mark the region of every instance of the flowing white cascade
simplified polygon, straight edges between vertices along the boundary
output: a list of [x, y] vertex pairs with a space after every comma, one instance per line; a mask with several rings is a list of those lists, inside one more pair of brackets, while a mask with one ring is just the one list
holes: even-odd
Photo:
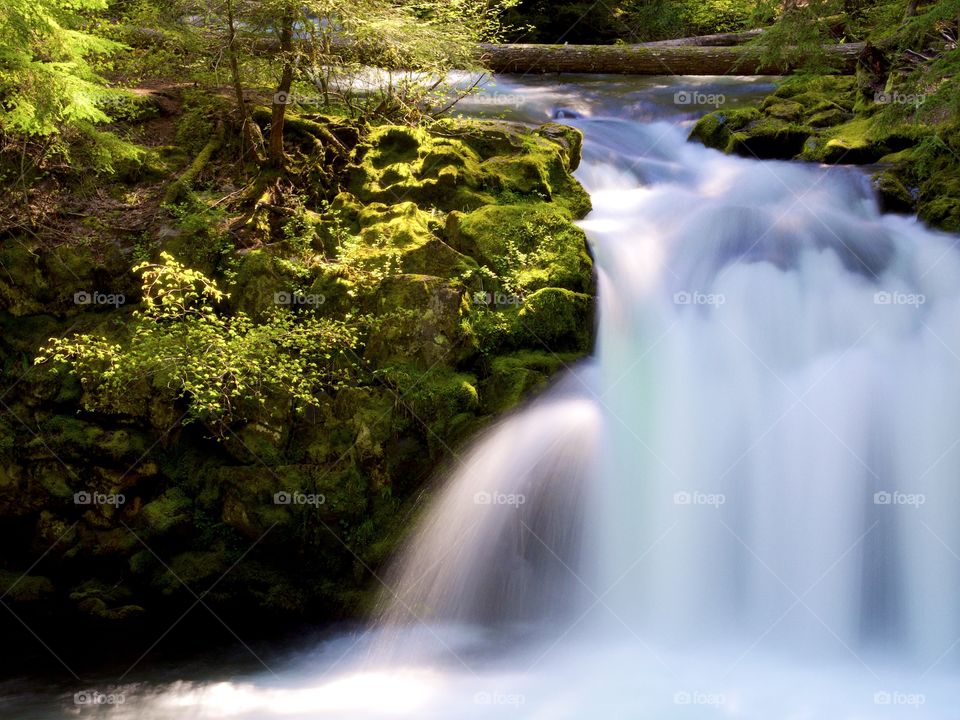
[[[403, 558], [387, 616], [429, 621], [510, 620], [556, 612], [562, 602], [607, 626], [673, 647], [751, 640], [791, 655], [851, 655], [881, 646], [921, 662], [935, 662], [960, 636], [960, 325], [960, 255], [952, 248], [956, 238], [930, 232], [911, 219], [880, 215], [866, 178], [854, 170], [730, 158], [685, 142], [685, 131], [674, 124], [603, 119], [574, 120], [587, 139], [580, 178], [591, 192], [595, 209], [585, 223], [600, 275], [597, 366], [512, 418], [476, 447], [449, 484]], [[521, 506], [477, 506], [473, 496], [499, 492], [526, 495]], [[580, 396], [564, 398], [573, 383]]]
[[558, 105], [577, 106], [562, 114], [585, 133], [585, 158], [577, 174], [593, 197], [594, 210], [583, 223], [596, 260], [600, 302], [597, 351], [536, 400], [496, 426], [455, 464], [391, 572], [372, 641], [332, 643], [278, 680], [175, 688], [156, 697], [130, 716], [167, 719], [175, 709], [189, 708], [192, 717], [617, 718], [863, 719], [907, 717], [955, 719], [960, 618], [960, 258], [955, 237], [930, 231], [911, 218], [881, 215], [866, 178], [858, 170], [731, 158], [684, 141], [689, 128], [657, 109], [667, 86], [631, 94], [610, 79], [608, 92], [591, 80], [558, 88], [537, 82], [499, 87], [528, 119], [540, 121]]

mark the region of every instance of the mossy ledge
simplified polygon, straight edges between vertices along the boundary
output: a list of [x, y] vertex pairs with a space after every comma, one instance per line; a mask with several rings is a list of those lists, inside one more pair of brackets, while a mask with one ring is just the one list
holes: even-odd
[[917, 215], [931, 226], [950, 231], [960, 231], [960, 129], [955, 114], [946, 112], [943, 102], [954, 102], [952, 97], [927, 96], [912, 88], [879, 90], [862, 72], [857, 77], [801, 76], [785, 79], [773, 94], [754, 107], [715, 111], [702, 117], [693, 128], [690, 139], [723, 152], [762, 159], [792, 159], [829, 164], [852, 164], [869, 165], [882, 210]]
[[[81, 637], [93, 629], [137, 642], [170, 625], [198, 596], [237, 631], [359, 616], [380, 588], [373, 575], [409, 528], [435, 469], [486, 424], [543, 388], [551, 376], [591, 350], [594, 280], [585, 235], [574, 223], [589, 211], [590, 199], [571, 174], [579, 160], [581, 137], [575, 129], [551, 124], [535, 129], [503, 122], [441, 121], [427, 127], [355, 126], [311, 115], [340, 137], [352, 138], [349, 158], [333, 191], [281, 214], [263, 203], [239, 223], [217, 216], [217, 199], [225, 193], [215, 176], [232, 162], [218, 146], [179, 194], [188, 200], [172, 214], [161, 210], [134, 235], [117, 235], [110, 220], [91, 215], [82, 240], [54, 242], [34, 236], [7, 236], [0, 244], [0, 354], [5, 392], [0, 416], [0, 513], [6, 565], [0, 568], [0, 594], [22, 618], [58, 619], [56, 632]], [[201, 422], [181, 423], [189, 398], [174, 399], [149, 381], [128, 389], [109, 413], [89, 408], [95, 380], [83, 382], [49, 364], [33, 365], [39, 349], [52, 339], [79, 331], [122, 338], [139, 300], [139, 280], [130, 270], [134, 259], [156, 259], [162, 251], [218, 280], [231, 295], [217, 313], [243, 313], [255, 322], [275, 309], [277, 298], [300, 294], [321, 299], [295, 310], [333, 318], [363, 316], [355, 376], [340, 389], [319, 393], [305, 409], [283, 397], [262, 397], [244, 417], [215, 433]], [[156, 175], [177, 178], [189, 159], [157, 151], [154, 171], [127, 173], [129, 192], [164, 194]], [[76, 305], [77, 294], [96, 292], [125, 296], [125, 305]], [[77, 493], [123, 496], [122, 505], [77, 503]], [[279, 492], [324, 498], [316, 505], [274, 501]], [[306, 178], [316, 177], [301, 157], [292, 162]], [[190, 627], [201, 635], [208, 626], [200, 621]]]

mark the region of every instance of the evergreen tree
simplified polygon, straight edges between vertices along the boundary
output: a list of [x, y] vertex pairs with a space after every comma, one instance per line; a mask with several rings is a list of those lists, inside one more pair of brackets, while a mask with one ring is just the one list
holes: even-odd
[[95, 71], [91, 61], [96, 57], [110, 54], [122, 46], [83, 30], [84, 14], [106, 10], [106, 0], [4, 0], [0, 12], [0, 131], [19, 135], [36, 136], [56, 135], [66, 126], [85, 128], [110, 120], [103, 108], [118, 96]]

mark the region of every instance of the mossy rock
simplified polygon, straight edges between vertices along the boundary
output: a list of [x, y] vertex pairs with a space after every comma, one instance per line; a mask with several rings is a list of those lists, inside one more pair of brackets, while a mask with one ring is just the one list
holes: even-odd
[[33, 315], [44, 313], [74, 314], [80, 311], [102, 313], [114, 311], [115, 305], [84, 305], [75, 303], [77, 293], [99, 293], [124, 297], [129, 302], [134, 302], [139, 292], [127, 260], [116, 245], [104, 239], [95, 242], [57, 245], [51, 248], [42, 246], [35, 241], [13, 238], [0, 242], [0, 309], [16, 316]]
[[467, 435], [477, 422], [476, 413], [480, 405], [476, 376], [445, 368], [433, 368], [425, 373], [417, 367], [406, 364], [397, 364], [384, 370], [383, 375], [394, 386], [405, 408], [427, 426], [427, 442], [434, 443], [441, 437], [446, 445], [454, 444]]
[[592, 284], [592, 265], [584, 233], [571, 222], [565, 213], [552, 204], [543, 202], [529, 204], [491, 205], [467, 214], [452, 213], [448, 218], [446, 231], [452, 246], [494, 270], [501, 276], [513, 277], [516, 285], [532, 291], [547, 287], [560, 287], [582, 292], [590, 291]]
[[465, 348], [466, 339], [461, 324], [465, 289], [459, 284], [440, 277], [415, 274], [398, 274], [386, 278], [381, 282], [376, 295], [375, 311], [379, 318], [378, 326], [367, 342], [364, 358], [376, 366], [385, 366], [396, 360], [408, 360], [428, 368], [441, 361], [454, 362]]
[[[31, 363], [39, 345], [71, 328], [121, 341], [140, 280], [130, 273], [130, 243], [125, 239], [113, 249], [86, 240], [57, 250], [10, 238], [0, 244], [0, 363], [11, 386], [10, 408], [40, 427], [48, 449], [0, 417], [0, 516], [8, 521], [8, 536], [37, 554], [50, 550], [51, 578], [30, 577], [15, 588], [14, 601], [45, 603], [92, 626], [155, 617], [190, 596], [174, 573], [199, 593], [222, 576], [255, 540], [258, 547], [217, 588], [211, 600], [242, 613], [328, 617], [370, 606], [368, 565], [386, 560], [402, 537], [408, 504], [439, 463], [498, 413], [507, 411], [546, 383], [548, 377], [588, 350], [592, 331], [592, 266], [584, 235], [573, 221], [590, 211], [589, 197], [571, 175], [580, 159], [582, 137], [577, 129], [551, 123], [535, 129], [512, 123], [444, 121], [428, 128], [376, 127], [356, 151], [344, 191], [327, 207], [308, 194], [298, 214], [304, 225], [275, 243], [233, 252], [220, 234], [159, 226], [160, 243], [180, 248], [183, 262], [214, 275], [231, 297], [216, 309], [226, 316], [242, 311], [256, 322], [275, 309], [280, 294], [297, 292], [325, 297], [321, 305], [296, 310], [341, 319], [351, 313], [362, 315], [362, 361], [350, 386], [318, 392], [315, 404], [296, 414], [289, 398], [265, 397], [248, 423], [237, 423], [216, 444], [200, 426], [174, 429], [183, 408], [162, 398], [147, 381], [127, 391], [116, 414], [73, 413], [86, 396], [80, 382]], [[470, 300], [482, 277], [486, 290], [504, 282], [484, 273], [481, 264], [508, 270], [524, 287], [507, 308], [478, 306]], [[78, 311], [71, 300], [74, 289], [112, 291], [133, 286], [121, 312]], [[119, 507], [76, 507], [72, 495], [81, 490], [124, 493], [127, 501]], [[317, 508], [275, 501], [282, 492], [325, 496]], [[481, 350], [474, 322], [480, 315], [491, 320], [490, 344]], [[120, 521], [157, 546], [172, 574]], [[284, 213], [269, 211], [275, 226]]]
[[749, 124], [742, 129], [731, 134], [726, 150], [729, 153], [762, 159], [790, 159], [801, 152], [810, 134], [808, 129], [774, 117], [764, 117]]
[[349, 174], [348, 190], [364, 204], [381, 203], [388, 205], [409, 202], [425, 207], [439, 207], [445, 209], [464, 207], [477, 207], [493, 200], [483, 193], [480, 166], [481, 159], [468, 145], [451, 138], [435, 138], [424, 129], [392, 126], [385, 126], [374, 129], [356, 154], [357, 162]]
[[838, 108], [828, 108], [821, 111], [816, 112], [806, 119], [806, 124], [814, 128], [820, 128], [831, 127], [842, 123], [850, 119], [850, 114]]
[[413, 202], [405, 202], [394, 205], [375, 203], [367, 206], [358, 213], [357, 220], [361, 242], [352, 252], [351, 261], [368, 270], [387, 273], [394, 267], [407, 274], [433, 275], [440, 277], [459, 277], [476, 268], [476, 263], [443, 242], [437, 235], [443, 230], [440, 222], [434, 215], [422, 210]]
[[245, 313], [256, 320], [262, 319], [264, 315], [275, 310], [278, 306], [278, 298], [304, 284], [307, 267], [303, 267], [299, 277], [294, 265], [284, 261], [277, 253], [269, 249], [255, 249], [242, 255], [236, 271], [234, 285], [230, 290], [229, 302], [232, 309]]
[[410, 201], [423, 208], [468, 211], [494, 202], [496, 194], [506, 192], [537, 199], [553, 199], [575, 217], [582, 217], [590, 208], [589, 197], [569, 173], [579, 160], [579, 145], [582, 141], [575, 130], [560, 130], [550, 125], [540, 135], [520, 124], [491, 121], [439, 121], [429, 129], [386, 126], [374, 129], [356, 155], [356, 163], [349, 174], [348, 191], [363, 203], [393, 204]]
[[69, 597], [76, 605], [77, 610], [97, 620], [113, 623], [127, 621], [140, 617], [146, 612], [143, 607], [128, 602], [134, 597], [133, 591], [128, 587], [120, 583], [111, 584], [96, 580], [88, 580], [70, 591]]
[[799, 105], [806, 116], [821, 112], [829, 108], [835, 108], [852, 113], [858, 93], [855, 79], [849, 76], [831, 76], [799, 75], [789, 77], [781, 83], [771, 96], [764, 101], [764, 107], [772, 106], [785, 101]]
[[926, 128], [911, 126], [885, 127], [873, 118], [861, 117], [826, 130], [824, 135], [815, 139], [804, 147], [801, 159], [834, 164], [838, 163], [859, 164], [875, 162], [888, 155], [909, 148], [930, 132]]
[[515, 408], [526, 399], [533, 397], [547, 385], [550, 378], [582, 357], [582, 353], [555, 353], [542, 350], [523, 350], [492, 358], [489, 377], [481, 384], [480, 392], [485, 412], [501, 413]]
[[922, 185], [920, 189], [918, 212], [920, 218], [933, 226], [952, 232], [960, 232], [960, 168], [954, 164], [952, 175], [946, 173], [933, 177]]
[[432, 236], [431, 225], [433, 219], [430, 214], [422, 210], [414, 202], [407, 201], [390, 204], [376, 202], [368, 204], [359, 211], [357, 218], [360, 234], [365, 249], [376, 256], [376, 248], [387, 247], [401, 250], [420, 245]]
[[916, 204], [916, 198], [906, 186], [894, 170], [887, 169], [872, 175], [872, 184], [878, 196], [879, 205], [882, 212], [905, 213], [914, 213]]
[[55, 592], [55, 588], [51, 580], [43, 576], [31, 575], [23, 575], [19, 573], [6, 570], [0, 570], [0, 595], [7, 602], [17, 605], [26, 605], [43, 602], [51, 598]]
[[799, 120], [804, 113], [804, 106], [797, 102], [790, 100], [784, 100], [771, 96], [761, 106], [765, 114], [771, 117], [781, 120], [791, 122]]
[[755, 108], [744, 108], [726, 111], [718, 111], [704, 115], [695, 125], [690, 134], [689, 139], [698, 141], [708, 147], [728, 153], [732, 134], [740, 130], [761, 117], [760, 111]]
[[537, 128], [536, 134], [543, 136], [558, 144], [564, 149], [566, 162], [568, 170], [575, 171], [579, 166], [582, 154], [583, 136], [579, 130], [570, 126], [557, 123], [547, 123]]
[[190, 551], [175, 555], [165, 566], [157, 567], [151, 583], [163, 595], [200, 593], [222, 577], [229, 569], [233, 563], [228, 553], [222, 547], [213, 549]]
[[148, 534], [153, 536], [166, 535], [176, 530], [190, 530], [193, 519], [193, 503], [180, 487], [171, 487], [157, 498], [143, 505], [140, 511], [139, 517], [148, 530]]
[[593, 309], [593, 298], [588, 295], [559, 288], [544, 288], [527, 297], [518, 314], [519, 335], [525, 338], [532, 347], [543, 348], [554, 352], [567, 351], [589, 352], [592, 339]]
[[224, 449], [236, 460], [242, 463], [262, 462], [269, 465], [281, 462], [290, 432], [289, 421], [293, 411], [293, 404], [287, 395], [276, 393], [264, 394], [264, 402], [259, 405], [256, 419], [243, 425], [222, 441]]
[[100, 425], [74, 417], [56, 414], [41, 424], [43, 434], [42, 441], [34, 438], [25, 446], [28, 452], [35, 450], [42, 455], [53, 451], [59, 456], [72, 459], [83, 459], [96, 458], [98, 463], [113, 462], [122, 464], [142, 457], [148, 448], [147, 439], [143, 434], [126, 429], [107, 430]]

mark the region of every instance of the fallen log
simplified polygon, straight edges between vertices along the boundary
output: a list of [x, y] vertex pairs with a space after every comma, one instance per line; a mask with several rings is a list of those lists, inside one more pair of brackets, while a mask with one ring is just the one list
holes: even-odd
[[[740, 75], [785, 74], [797, 70], [796, 66], [763, 66], [761, 62], [762, 51], [757, 45], [743, 44], [763, 33], [761, 29], [746, 32], [694, 37], [640, 44], [606, 45], [481, 44], [476, 48], [479, 64], [494, 73], [509, 74], [591, 73], [653, 75]], [[836, 60], [839, 73], [854, 74], [863, 43], [823, 45], [822, 51]], [[327, 61], [334, 63], [353, 61], [362, 63], [366, 54], [363, 46], [344, 38], [334, 39]], [[276, 39], [264, 39], [256, 42], [251, 49], [256, 55], [270, 55], [278, 50]], [[146, 45], [156, 42], [155, 34], [144, 30], [137, 38]]]
[[733, 46], [743, 44], [758, 37], [764, 33], [763, 28], [754, 30], [732, 33], [722, 33], [640, 43], [643, 47], [668, 47], [691, 46], [709, 47], [724, 46]]
[[184, 172], [168, 187], [163, 200], [164, 204], [173, 204], [183, 199], [191, 189], [195, 181], [211, 160], [216, 152], [220, 149], [224, 142], [225, 132], [223, 124], [218, 123], [214, 133], [200, 152]]
[[[761, 62], [761, 49], [751, 45], [730, 47], [615, 45], [597, 46], [577, 45], [484, 44], [480, 46], [481, 61], [491, 72], [502, 74], [541, 74], [556, 73], [664, 75], [738, 75], [783, 74], [797, 70], [795, 66], [764, 66]], [[847, 74], [855, 72], [858, 56], [864, 45], [860, 43], [825, 45], [822, 51], [836, 60], [840, 72]]]

